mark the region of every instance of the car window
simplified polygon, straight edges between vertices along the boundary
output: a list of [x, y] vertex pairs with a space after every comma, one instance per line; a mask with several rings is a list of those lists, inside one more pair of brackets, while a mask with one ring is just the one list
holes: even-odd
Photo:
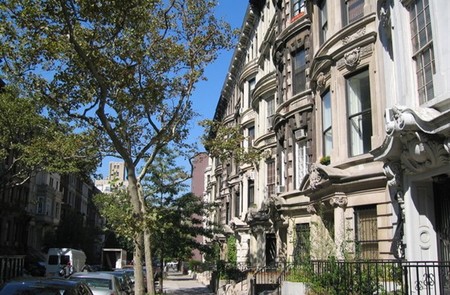
[[85, 278], [73, 277], [70, 279], [75, 280], [77, 280], [85, 282], [89, 287], [96, 288], [112, 289], [112, 284], [111, 280], [98, 278]]

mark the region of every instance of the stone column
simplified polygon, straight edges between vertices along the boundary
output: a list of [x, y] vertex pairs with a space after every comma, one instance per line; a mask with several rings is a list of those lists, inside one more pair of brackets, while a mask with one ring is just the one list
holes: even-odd
[[330, 199], [330, 203], [334, 208], [334, 220], [335, 218], [334, 226], [334, 230], [336, 249], [336, 254], [338, 259], [344, 259], [344, 254], [346, 250], [345, 243], [345, 233], [346, 229], [345, 220], [345, 209], [347, 205], [348, 201], [346, 196], [342, 193], [338, 193]]

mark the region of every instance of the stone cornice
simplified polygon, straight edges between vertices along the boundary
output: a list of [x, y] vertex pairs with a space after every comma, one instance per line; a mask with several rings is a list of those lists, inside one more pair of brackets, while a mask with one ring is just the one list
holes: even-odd
[[[386, 116], [386, 129], [387, 137], [381, 146], [371, 152], [374, 156], [375, 160], [382, 160], [388, 165], [398, 161], [402, 164], [401, 169], [405, 173], [410, 174], [428, 171], [450, 163], [450, 148], [449, 144], [450, 124], [450, 118], [447, 113], [442, 113], [434, 109], [420, 107], [415, 109], [399, 106], [395, 106], [387, 111]], [[391, 176], [391, 180], [396, 178]]]

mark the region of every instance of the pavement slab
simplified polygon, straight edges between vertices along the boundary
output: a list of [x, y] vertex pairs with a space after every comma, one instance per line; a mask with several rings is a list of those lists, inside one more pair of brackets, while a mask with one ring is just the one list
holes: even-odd
[[168, 272], [168, 278], [164, 279], [163, 286], [163, 294], [180, 295], [189, 295], [193, 294], [202, 295], [213, 295], [216, 293], [211, 292], [208, 287], [199, 282], [195, 279], [194, 279], [192, 275], [186, 275], [179, 272]]

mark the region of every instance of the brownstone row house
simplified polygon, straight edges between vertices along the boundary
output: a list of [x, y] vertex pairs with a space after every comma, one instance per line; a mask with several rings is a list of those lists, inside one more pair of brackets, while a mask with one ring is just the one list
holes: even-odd
[[[57, 246], [48, 244], [55, 236], [56, 231], [63, 218], [73, 218], [73, 226], [78, 225], [74, 219], [81, 220], [82, 226], [86, 228], [97, 229], [98, 236], [91, 236], [91, 242], [88, 247], [84, 244], [73, 243], [78, 239], [72, 235], [80, 229], [68, 229], [67, 236], [71, 238], [66, 247], [83, 248], [90, 259], [100, 258], [102, 246], [102, 239], [101, 230], [104, 224], [104, 220], [92, 202], [93, 195], [99, 193], [93, 182], [74, 175], [61, 175], [42, 171], [34, 174], [27, 182], [18, 186], [2, 186], [0, 190], [0, 256], [9, 255], [24, 255], [32, 261], [44, 261], [46, 248]], [[91, 259], [90, 263], [96, 263]]]
[[241, 148], [253, 147], [261, 152], [262, 158], [256, 165], [237, 165], [231, 157], [226, 163], [212, 158], [205, 174], [205, 198], [221, 205], [214, 217], [237, 239], [238, 262], [258, 267], [309, 257], [315, 259], [354, 257], [368, 259], [387, 259], [402, 258], [411, 261], [450, 261], [450, 154], [450, 57], [447, 19], [450, 12], [450, 2], [443, 0], [250, 0], [241, 32], [218, 102], [214, 119], [230, 126], [239, 126], [246, 138]]

